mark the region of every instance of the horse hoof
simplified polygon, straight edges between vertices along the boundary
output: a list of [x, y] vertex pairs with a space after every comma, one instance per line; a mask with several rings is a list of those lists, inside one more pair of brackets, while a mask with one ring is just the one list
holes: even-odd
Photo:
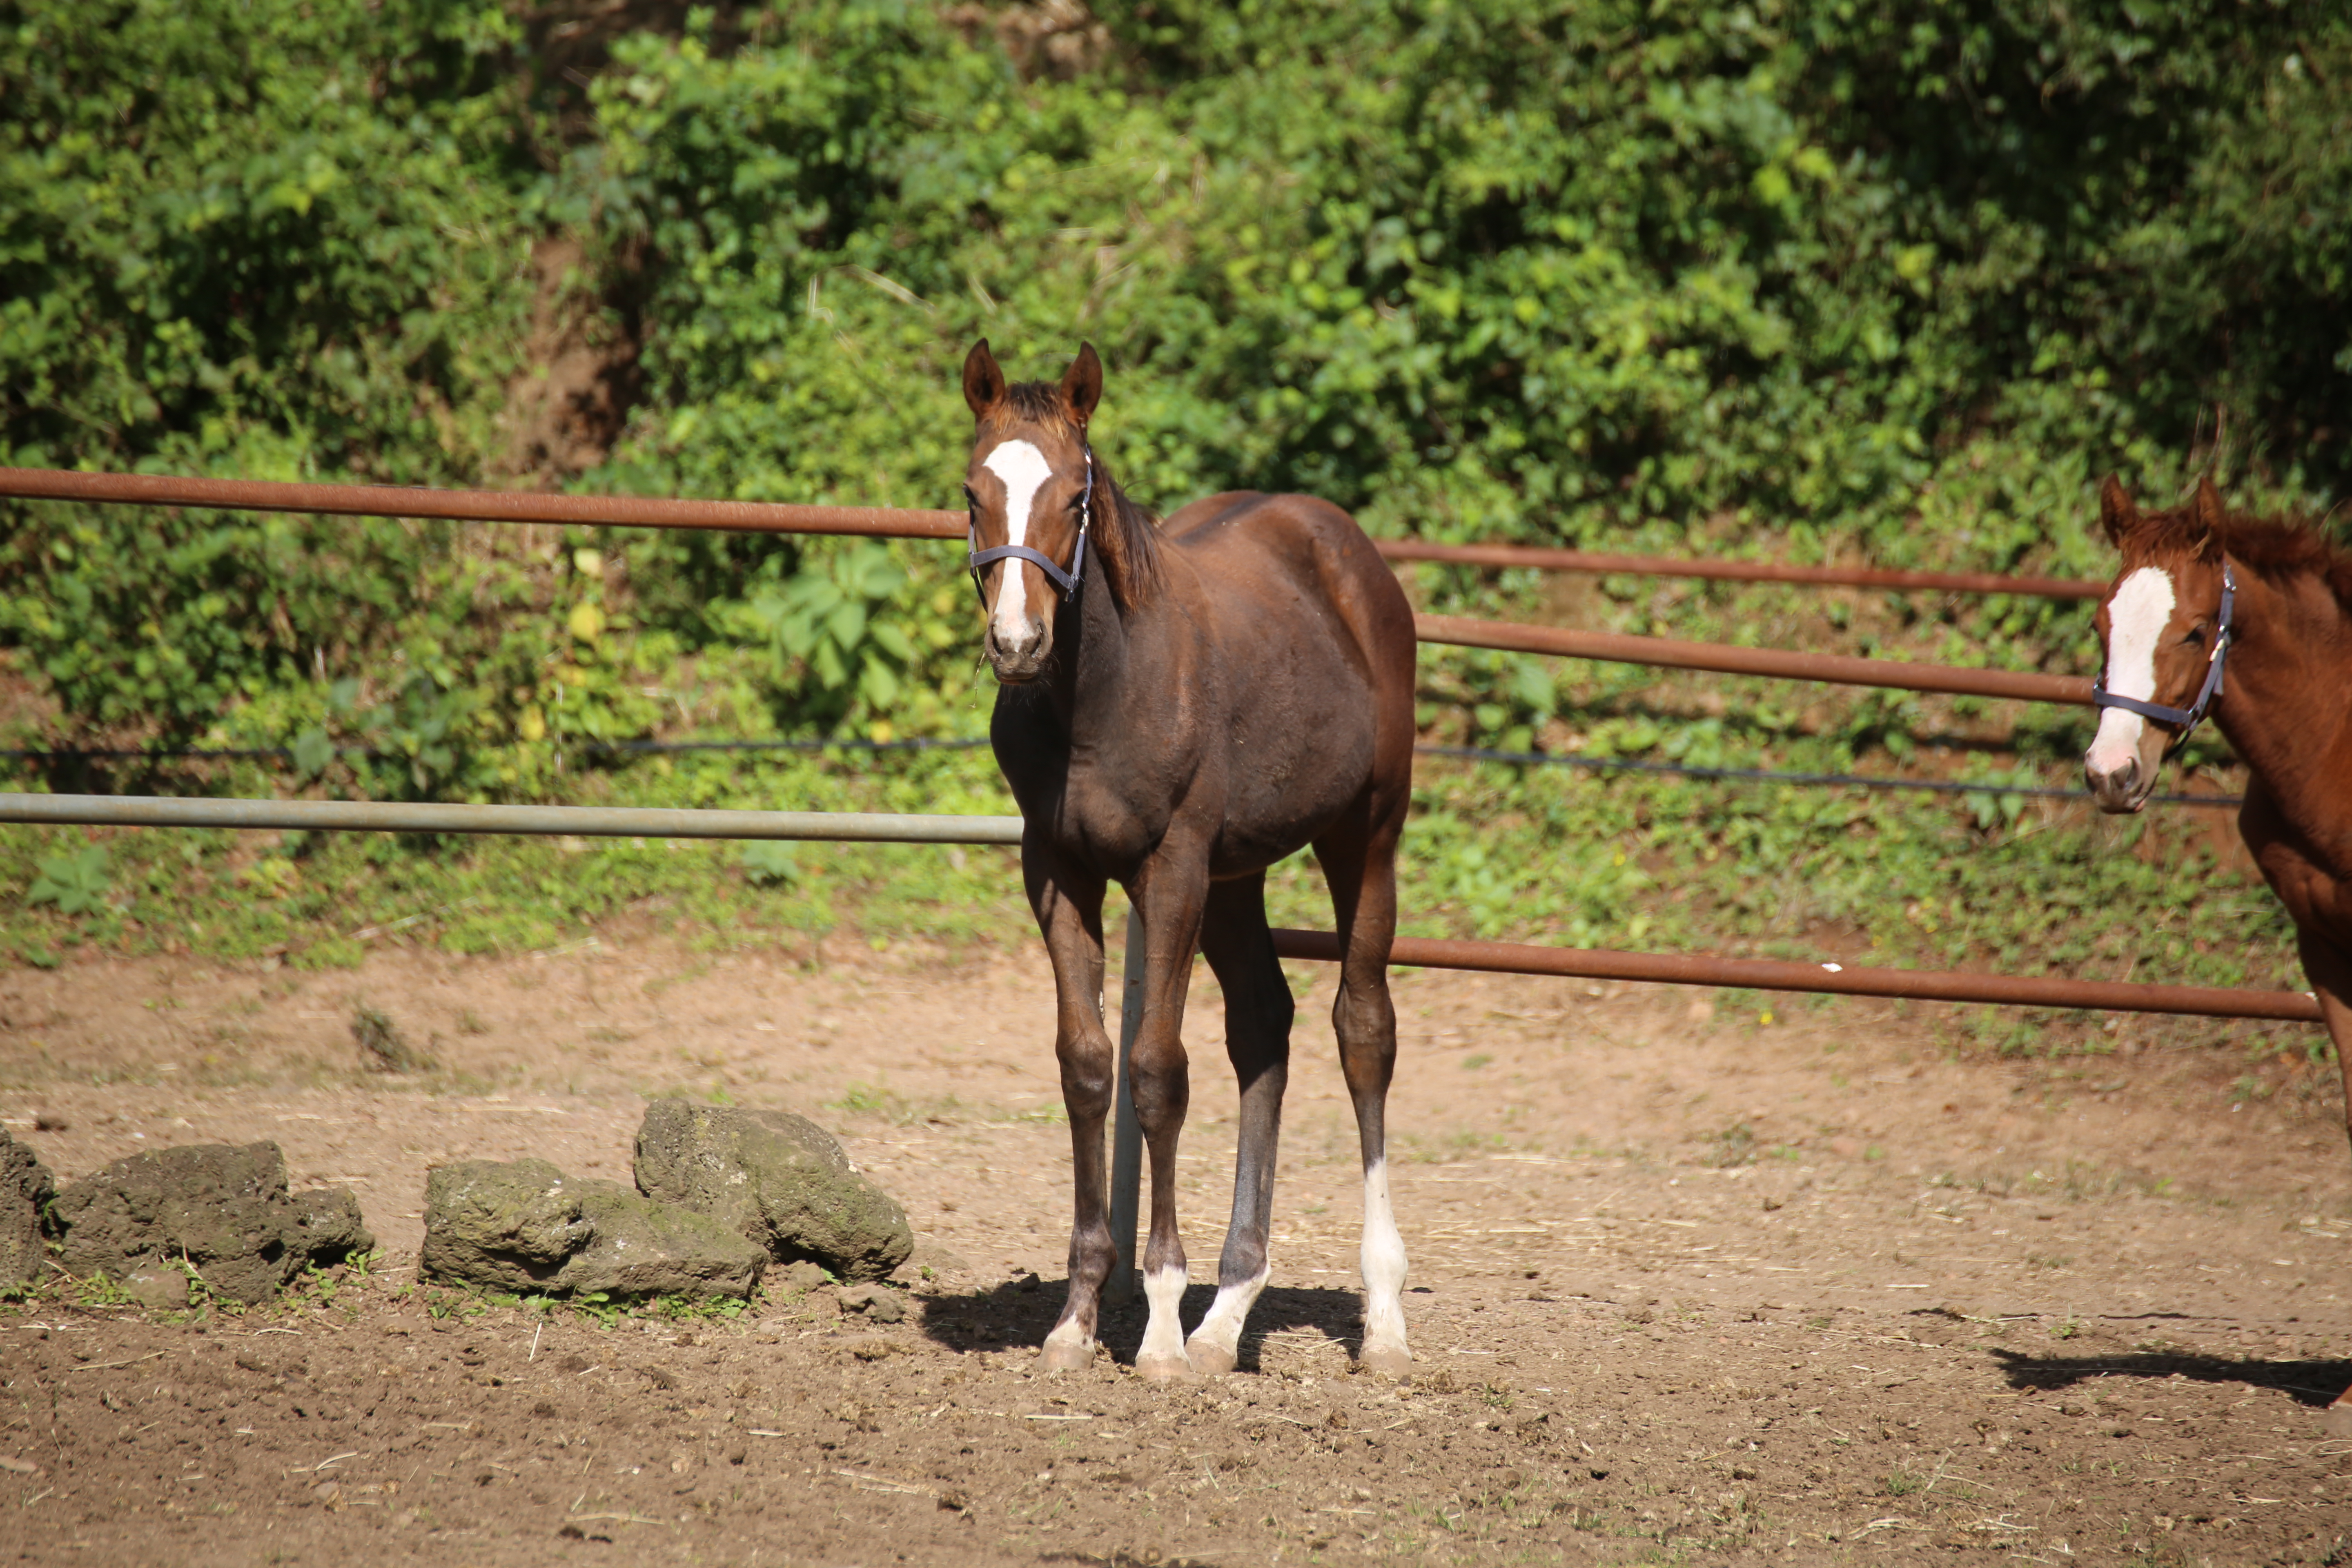
[[1233, 1350], [1196, 1339], [1189, 1342], [1187, 1355], [1192, 1371], [1202, 1375], [1222, 1375], [1234, 1372], [1237, 1357]]
[[1194, 1370], [1192, 1363], [1183, 1355], [1155, 1354], [1139, 1357], [1135, 1366], [1138, 1374], [1150, 1381], [1160, 1383], [1174, 1382], [1191, 1377]]
[[1401, 1344], [1366, 1345], [1360, 1358], [1360, 1364], [1365, 1372], [1385, 1376], [1402, 1377], [1409, 1375], [1412, 1365], [1412, 1358], [1408, 1349]]
[[2328, 1435], [2335, 1437], [2352, 1437], [2352, 1394], [2348, 1394], [2327, 1408], [2324, 1419], [2324, 1426]]
[[1096, 1346], [1091, 1342], [1049, 1342], [1042, 1349], [1036, 1363], [1037, 1370], [1043, 1372], [1081, 1372], [1090, 1366], [1094, 1359]]

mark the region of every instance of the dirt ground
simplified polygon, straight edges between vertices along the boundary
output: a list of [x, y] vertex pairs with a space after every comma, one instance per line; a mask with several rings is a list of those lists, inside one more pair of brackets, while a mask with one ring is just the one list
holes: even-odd
[[[866, 1564], [1442, 1562], [2352, 1563], [2352, 1436], [2328, 1431], [2323, 1406], [2352, 1379], [2352, 1181], [2328, 1076], [2210, 1047], [2137, 1049], [2146, 1026], [2119, 1020], [2116, 1056], [2033, 1063], [1962, 1052], [1939, 1009], [1723, 999], [1672, 990], [1400, 973], [1402, 1054], [1392, 1117], [1417, 1372], [1403, 1384], [1349, 1372], [1357, 1323], [1354, 1138], [1325, 1025], [1329, 976], [1306, 965], [1273, 1268], [1237, 1375], [1160, 1388], [1129, 1373], [1140, 1310], [1109, 1317], [1110, 1354], [1083, 1375], [1029, 1370], [1059, 1300], [1068, 1201], [1043, 957], [893, 951], [714, 956], [615, 939], [558, 954], [484, 962], [396, 949], [335, 974], [108, 960], [0, 976], [0, 1119], [66, 1180], [140, 1148], [274, 1138], [300, 1182], [351, 1184], [384, 1247], [377, 1271], [272, 1310], [188, 1319], [47, 1296], [0, 1310], [0, 1556], [32, 1562]], [[539, 1154], [572, 1172], [624, 1179], [645, 1097], [674, 1091], [799, 1109], [841, 1132], [857, 1162], [904, 1201], [922, 1238], [900, 1324], [843, 1317], [828, 1287], [769, 1298], [733, 1320], [599, 1319], [456, 1300], [415, 1280], [424, 1173], [439, 1161]], [[1193, 993], [1194, 1110], [1181, 1173], [1198, 1318], [1221, 1239], [1233, 1139], [1215, 993], [1204, 972]], [[360, 1001], [387, 1011], [438, 1068], [409, 1079], [365, 1073], [346, 1026]]]

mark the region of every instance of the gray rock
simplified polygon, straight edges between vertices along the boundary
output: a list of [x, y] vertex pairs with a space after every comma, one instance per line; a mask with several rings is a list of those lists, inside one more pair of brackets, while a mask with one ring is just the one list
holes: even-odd
[[63, 1242], [58, 1260], [74, 1276], [152, 1277], [184, 1258], [213, 1292], [250, 1305], [265, 1300], [309, 1264], [326, 1265], [374, 1247], [352, 1193], [339, 1188], [289, 1193], [282, 1151], [272, 1142], [242, 1145], [186, 1145], [132, 1155], [62, 1191], [52, 1205], [53, 1227]]
[[592, 1178], [569, 1178], [545, 1160], [527, 1159], [510, 1163], [474, 1160], [436, 1168], [428, 1173], [421, 1268], [425, 1276], [516, 1292], [748, 1297], [767, 1261], [766, 1253], [711, 1216], [640, 1195], [615, 1183]]
[[47, 1254], [42, 1238], [43, 1207], [56, 1195], [53, 1177], [26, 1147], [15, 1142], [5, 1131], [0, 1131], [0, 1289], [35, 1283], [47, 1272]]
[[780, 1260], [814, 1259], [845, 1280], [878, 1280], [889, 1275], [913, 1252], [914, 1236], [901, 1205], [854, 1169], [835, 1139], [813, 1123], [790, 1112], [717, 1107], [672, 1097], [651, 1103], [637, 1135], [635, 1169], [638, 1188], [648, 1196], [709, 1214]]

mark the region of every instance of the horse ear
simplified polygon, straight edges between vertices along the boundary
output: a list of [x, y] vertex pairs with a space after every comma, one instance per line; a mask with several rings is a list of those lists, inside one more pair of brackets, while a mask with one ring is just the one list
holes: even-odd
[[2225, 507], [2210, 477], [2200, 477], [2192, 507], [2192, 515], [2200, 533], [2196, 551], [2201, 556], [2210, 556], [2215, 552], [2216, 541], [2226, 518]]
[[2138, 524], [2139, 513], [2116, 475], [2110, 474], [2100, 491], [2100, 521], [2110, 541], [2119, 547]]
[[969, 406], [976, 417], [984, 418], [1004, 398], [1007, 389], [1006, 380], [991, 350], [989, 342], [984, 338], [974, 344], [965, 361], [962, 376], [963, 394]]
[[1091, 342], [1083, 342], [1078, 354], [1068, 368], [1063, 380], [1063, 392], [1074, 416], [1081, 428], [1087, 425], [1099, 402], [1103, 383], [1102, 365]]

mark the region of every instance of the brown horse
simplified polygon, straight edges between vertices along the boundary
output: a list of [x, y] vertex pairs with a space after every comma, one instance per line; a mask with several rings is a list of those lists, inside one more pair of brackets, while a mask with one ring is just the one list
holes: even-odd
[[[2352, 1135], [2352, 560], [2309, 528], [2228, 513], [2209, 480], [2183, 508], [2142, 513], [2111, 476], [2101, 491], [2101, 522], [2122, 555], [2120, 571], [2095, 619], [2105, 652], [2100, 724], [2085, 759], [2086, 781], [2104, 812], [2142, 810], [2164, 758], [2209, 711], [2251, 773], [2239, 825], [2244, 843], [2296, 926], [2299, 951], [2345, 1076], [2347, 1135]], [[2337, 1406], [2352, 1413], [2352, 1392]]]
[[[1396, 1037], [1385, 972], [1395, 922], [1394, 857], [1410, 799], [1415, 647], [1412, 611], [1396, 580], [1349, 515], [1314, 498], [1229, 492], [1192, 503], [1160, 525], [1128, 498], [1089, 446], [1087, 428], [1102, 394], [1102, 366], [1086, 344], [1060, 383], [1008, 384], [983, 340], [967, 356], [962, 390], [978, 424], [967, 475], [973, 572], [987, 618], [984, 649], [1001, 684], [991, 729], [994, 752], [1024, 816], [1024, 878], [1057, 982], [1056, 1049], [1074, 1148], [1075, 1201], [1067, 1300], [1040, 1359], [1046, 1369], [1080, 1368], [1095, 1355], [1099, 1300], [1116, 1257], [1107, 1214], [1104, 1128], [1115, 1085], [1115, 1050], [1104, 1026], [1102, 902], [1108, 881], [1123, 884], [1143, 926], [1148, 979], [1129, 1071], [1151, 1176], [1149, 1235], [1141, 1261], [1150, 1318], [1135, 1365], [1154, 1378], [1232, 1370], [1245, 1315], [1266, 1282], [1273, 1177], [1294, 1007], [1263, 910], [1265, 868], [1311, 844], [1328, 884], [1344, 953], [1333, 1022], [1360, 1130], [1364, 1184], [1362, 1364], [1396, 1373], [1411, 1363], [1401, 1302], [1407, 1261], [1391, 1213], [1384, 1157], [1384, 1115]], [[1175, 1155], [1190, 1093], [1181, 1024], [1194, 952], [1202, 952], [1225, 991], [1227, 1051], [1240, 1082], [1239, 1144], [1233, 1205], [1213, 1304], [1187, 1343], [1178, 1312], [1188, 1273], [1176, 1218]]]

